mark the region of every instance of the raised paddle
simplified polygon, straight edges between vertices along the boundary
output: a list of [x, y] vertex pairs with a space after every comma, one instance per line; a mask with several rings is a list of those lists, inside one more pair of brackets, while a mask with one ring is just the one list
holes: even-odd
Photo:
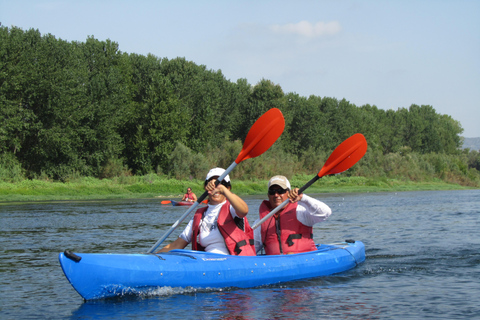
[[[367, 150], [367, 142], [363, 134], [357, 133], [344, 141], [333, 151], [318, 174], [302, 187], [299, 189], [298, 194], [302, 193], [316, 181], [324, 176], [343, 172], [349, 169], [363, 157]], [[277, 212], [283, 208], [289, 201], [289, 199], [288, 198], [263, 218], [252, 226], [252, 229], [255, 229]]]
[[[284, 130], [285, 124], [284, 118], [280, 110], [276, 108], [272, 108], [261, 116], [253, 125], [247, 135], [241, 151], [236, 159], [216, 181], [217, 185], [242, 161], [251, 158], [257, 157], [267, 151], [280, 136]], [[148, 253], [153, 253], [187, 216], [207, 197], [208, 193], [206, 190], [197, 200], [195, 204], [190, 207], [170, 228], [148, 251]]]

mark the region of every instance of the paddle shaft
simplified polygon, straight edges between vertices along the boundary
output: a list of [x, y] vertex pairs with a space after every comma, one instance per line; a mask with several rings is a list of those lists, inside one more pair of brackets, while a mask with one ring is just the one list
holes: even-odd
[[[179, 218], [161, 238], [146, 252], [149, 253], [153, 253], [164, 241], [178, 226], [192, 211], [196, 209], [199, 204], [208, 196], [208, 191], [205, 191], [189, 209]], [[237, 163], [233, 162], [217, 180], [215, 185], [217, 185], [236, 167]]]

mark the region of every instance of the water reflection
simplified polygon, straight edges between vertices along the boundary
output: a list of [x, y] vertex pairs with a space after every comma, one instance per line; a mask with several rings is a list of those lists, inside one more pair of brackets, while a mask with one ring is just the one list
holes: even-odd
[[72, 319], [85, 318], [133, 318], [162, 317], [176, 319], [233, 319], [237, 320], [258, 319], [316, 319], [325, 317], [347, 319], [380, 319], [379, 309], [368, 301], [367, 297], [362, 298], [361, 293], [346, 297], [340, 292], [342, 286], [334, 287], [326, 287], [310, 286], [298, 288], [282, 288], [278, 287], [241, 290], [206, 292], [177, 292], [180, 294], [165, 295], [165, 292], [158, 292], [159, 296], [142, 297], [134, 297], [87, 302], [81, 305], [72, 315]]

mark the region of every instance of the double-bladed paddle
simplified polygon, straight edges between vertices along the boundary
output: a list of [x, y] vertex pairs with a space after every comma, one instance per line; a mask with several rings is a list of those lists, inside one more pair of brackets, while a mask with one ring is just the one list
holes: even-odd
[[[284, 118], [280, 110], [276, 108], [272, 108], [261, 116], [253, 125], [247, 135], [241, 151], [236, 159], [215, 182], [218, 184], [241, 162], [247, 159], [256, 157], [267, 151], [280, 136], [284, 130], [285, 124]], [[148, 253], [153, 253], [176, 228], [207, 196], [209, 192], [205, 191], [197, 200], [195, 204], [190, 207], [170, 228], [148, 251]]]
[[[357, 133], [344, 141], [333, 151], [318, 174], [302, 187], [299, 189], [298, 194], [302, 193], [315, 182], [319, 179], [324, 176], [343, 172], [349, 169], [363, 157], [367, 150], [367, 142], [363, 134]], [[288, 198], [263, 218], [252, 226], [252, 229], [255, 229], [277, 212], [283, 208], [289, 201], [289, 199]]]

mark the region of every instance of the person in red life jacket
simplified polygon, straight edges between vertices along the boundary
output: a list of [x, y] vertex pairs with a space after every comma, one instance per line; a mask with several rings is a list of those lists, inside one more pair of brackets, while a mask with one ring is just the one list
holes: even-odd
[[298, 187], [292, 190], [289, 181], [285, 176], [277, 175], [270, 179], [268, 185], [268, 200], [264, 200], [260, 206], [259, 211], [260, 218], [256, 221], [258, 221], [290, 197], [290, 200], [285, 207], [264, 222], [259, 227], [254, 230], [255, 244], [257, 254], [264, 250], [267, 255], [289, 254], [312, 251], [317, 249], [313, 239], [313, 225], [326, 219], [330, 216], [332, 212], [329, 206], [322, 202], [304, 194], [298, 194]]
[[215, 182], [219, 176], [223, 174], [225, 170], [221, 168], [214, 168], [209, 171], [204, 182], [204, 187], [208, 192], [208, 206], [197, 210], [194, 216], [190, 221], [178, 239], [158, 251], [159, 252], [167, 252], [174, 249], [182, 249], [192, 242], [192, 249], [195, 250], [224, 254], [238, 255], [247, 256], [256, 255], [255, 251], [253, 231], [248, 222], [246, 216], [248, 212], [248, 205], [239, 197], [231, 192], [231, 188], [230, 177], [227, 175], [218, 186], [215, 186]]
[[189, 186], [187, 189], [187, 193], [185, 194], [184, 195], [181, 201], [184, 201], [193, 202], [197, 201], [197, 196], [193, 193], [191, 188]]

